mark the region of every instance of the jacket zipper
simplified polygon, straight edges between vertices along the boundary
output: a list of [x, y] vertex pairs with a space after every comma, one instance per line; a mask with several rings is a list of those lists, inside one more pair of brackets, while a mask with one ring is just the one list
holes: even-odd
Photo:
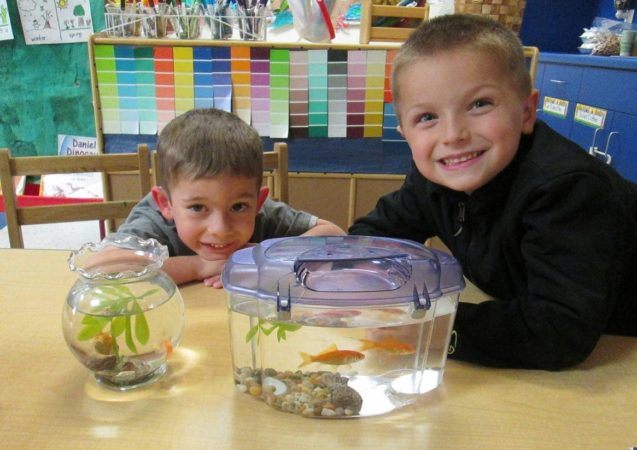
[[457, 223], [458, 227], [454, 232], [453, 237], [457, 237], [462, 233], [464, 226], [465, 221], [466, 219], [466, 215], [465, 217], [466, 212], [465, 210], [466, 206], [464, 202], [460, 202], [459, 204], [458, 202], [458, 208]]
[[470, 252], [472, 241], [472, 237], [469, 233], [471, 229], [465, 229], [466, 222], [467, 206], [465, 202], [458, 202], [458, 212], [457, 219], [458, 229], [454, 233], [454, 237], [457, 237], [464, 232], [466, 236], [467, 244], [464, 249], [466, 265], [465, 269], [467, 273], [466, 274], [469, 279], [474, 279], [470, 269], [471, 265], [469, 259], [470, 261]]

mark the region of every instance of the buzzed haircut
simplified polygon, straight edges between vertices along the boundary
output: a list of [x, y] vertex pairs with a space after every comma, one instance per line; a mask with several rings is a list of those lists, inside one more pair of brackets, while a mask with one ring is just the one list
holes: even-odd
[[489, 55], [496, 64], [494, 68], [511, 79], [514, 86], [521, 96], [527, 97], [532, 92], [532, 84], [529, 72], [525, 62], [523, 47], [517, 35], [496, 21], [484, 16], [465, 14], [453, 14], [440, 16], [424, 22], [414, 31], [401, 47], [393, 61], [392, 72], [392, 93], [395, 104], [400, 101], [400, 85], [399, 80], [402, 70], [424, 58], [438, 54], [460, 50], [468, 50]]
[[263, 153], [262, 141], [256, 130], [232, 113], [217, 109], [215, 108], [190, 110], [169, 122], [159, 135], [157, 149], [157, 171], [162, 185], [167, 191], [178, 182], [182, 180], [195, 180], [223, 175], [237, 176], [255, 179], [255, 184], [257, 191], [262, 182], [263, 170]]

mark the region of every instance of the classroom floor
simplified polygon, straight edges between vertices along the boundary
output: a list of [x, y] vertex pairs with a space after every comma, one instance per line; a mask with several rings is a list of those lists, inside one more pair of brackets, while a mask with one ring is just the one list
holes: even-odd
[[[41, 225], [28, 225], [23, 227], [23, 237], [25, 248], [36, 249], [55, 249], [76, 250], [82, 245], [87, 242], [100, 242], [99, 221], [87, 221], [83, 222], [64, 223]], [[0, 229], [0, 248], [10, 248], [7, 229], [6, 226]]]

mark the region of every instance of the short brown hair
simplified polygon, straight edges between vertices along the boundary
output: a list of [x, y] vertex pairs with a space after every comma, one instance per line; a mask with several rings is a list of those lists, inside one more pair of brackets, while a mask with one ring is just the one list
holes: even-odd
[[224, 174], [254, 178], [257, 188], [262, 184], [263, 158], [263, 149], [261, 139], [256, 130], [234, 114], [218, 109], [193, 109], [177, 117], [167, 124], [159, 135], [157, 147], [158, 156], [157, 161], [159, 178], [163, 187], [168, 191], [181, 179], [194, 180], [213, 177]]
[[492, 56], [500, 67], [493, 68], [510, 77], [514, 85], [521, 95], [527, 96], [531, 93], [532, 85], [528, 69], [525, 63], [523, 48], [517, 36], [501, 24], [487, 17], [477, 15], [461, 14], [453, 14], [440, 16], [422, 23], [411, 35], [401, 47], [393, 61], [392, 74], [392, 91], [394, 102], [398, 103], [400, 95], [400, 90], [398, 79], [404, 68], [412, 64], [419, 59], [440, 53], [463, 49], [479, 52]]

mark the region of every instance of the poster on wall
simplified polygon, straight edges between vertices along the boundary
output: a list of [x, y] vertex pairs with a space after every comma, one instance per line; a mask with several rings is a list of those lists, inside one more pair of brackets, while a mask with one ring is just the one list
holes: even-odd
[[[42, 175], [40, 183], [40, 195], [52, 197], [87, 198], [103, 198], [102, 178], [100, 172], [94, 173], [56, 174]], [[58, 135], [58, 155], [62, 157], [73, 155], [93, 155], [98, 154], [97, 141], [96, 137], [87, 137], [64, 135]]]
[[10, 40], [14, 38], [10, 20], [8, 10], [7, 4], [7, 0], [0, 0], [0, 40]]
[[18, 7], [26, 44], [45, 44], [86, 42], [93, 29], [89, 0], [17, 0]]

